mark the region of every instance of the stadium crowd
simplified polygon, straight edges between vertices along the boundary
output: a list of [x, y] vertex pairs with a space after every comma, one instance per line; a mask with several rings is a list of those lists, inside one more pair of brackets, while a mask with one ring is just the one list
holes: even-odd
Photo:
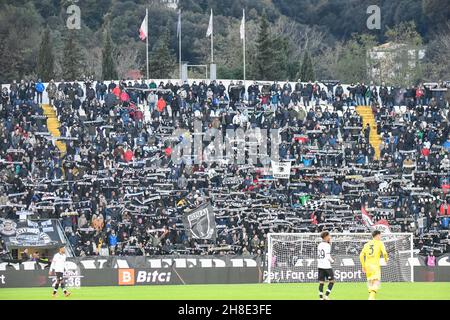
[[[233, 82], [227, 87], [221, 82], [179, 83], [165, 82], [125, 81], [106, 83], [87, 79], [79, 82], [15, 82], [1, 90], [0, 126], [0, 218], [16, 219], [19, 211], [28, 210], [32, 219], [59, 218], [77, 256], [103, 255], [202, 254], [261, 254], [265, 249], [266, 234], [270, 232], [316, 232], [324, 229], [341, 232], [367, 232], [361, 217], [362, 205], [372, 215], [374, 222], [385, 219], [393, 232], [414, 232], [416, 248], [423, 254], [450, 252], [449, 232], [450, 212], [450, 157], [449, 102], [443, 91], [433, 91], [428, 85], [402, 89], [360, 83], [344, 86], [338, 83], [252, 83], [246, 89], [241, 82]], [[279, 149], [280, 160], [292, 160], [292, 172], [289, 179], [275, 179], [261, 161], [253, 165], [202, 161], [199, 165], [186, 157], [180, 165], [171, 160], [174, 146], [189, 137], [173, 137], [174, 130], [183, 128], [193, 132], [193, 122], [201, 119], [203, 130], [222, 131], [240, 128], [280, 129], [281, 142]], [[218, 235], [216, 241], [189, 239], [181, 219], [183, 212], [209, 202], [214, 206]], [[60, 150], [49, 133], [41, 101], [45, 90], [60, 122], [60, 141], [66, 145], [65, 153]], [[380, 159], [369, 141], [371, 128], [354, 109], [358, 105], [368, 105], [372, 109], [382, 141]], [[434, 88], [444, 88], [447, 84], [441, 83]], [[247, 144], [246, 155], [251, 151]]]

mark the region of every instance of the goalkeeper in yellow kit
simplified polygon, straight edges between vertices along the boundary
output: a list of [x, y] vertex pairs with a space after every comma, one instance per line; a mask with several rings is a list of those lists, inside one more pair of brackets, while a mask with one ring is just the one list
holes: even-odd
[[381, 232], [377, 230], [372, 233], [372, 240], [365, 244], [360, 254], [360, 260], [362, 267], [363, 272], [366, 273], [368, 284], [369, 296], [369, 300], [375, 300], [375, 296], [380, 286], [381, 280], [381, 273], [380, 258], [382, 254], [387, 264], [388, 261], [388, 255], [385, 248], [384, 244], [381, 240]]

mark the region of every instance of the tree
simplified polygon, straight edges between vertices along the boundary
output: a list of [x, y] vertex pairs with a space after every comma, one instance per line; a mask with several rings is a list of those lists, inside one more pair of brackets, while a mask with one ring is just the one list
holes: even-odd
[[50, 32], [51, 31], [47, 28], [44, 32], [40, 46], [39, 50], [37, 66], [37, 73], [38, 77], [42, 79], [42, 81], [47, 82], [54, 78], [54, 58]]
[[69, 34], [65, 41], [65, 45], [63, 50], [62, 69], [63, 77], [70, 81], [76, 80], [80, 76], [80, 72], [82, 64], [82, 55], [80, 50], [77, 45], [74, 31], [69, 31], [68, 30]]
[[445, 80], [449, 78], [450, 62], [450, 21], [446, 26], [442, 28], [442, 31], [438, 33], [428, 46], [425, 61], [427, 66], [424, 68], [426, 79], [430, 81], [436, 81], [439, 79]]
[[109, 23], [105, 31], [104, 41], [102, 53], [102, 80], [110, 80], [117, 79], [118, 77], [114, 59], [113, 58], [113, 51], [114, 51], [110, 32]]
[[423, 74], [423, 70], [421, 61], [424, 53], [422, 45], [423, 41], [421, 36], [416, 30], [415, 22], [411, 21], [409, 22], [403, 22], [397, 25], [393, 29], [389, 28], [386, 32], [386, 36], [388, 40], [394, 43], [394, 47], [388, 55], [390, 68], [396, 70], [390, 80], [394, 85], [405, 86], [413, 84], [422, 80]]
[[273, 40], [273, 47], [274, 53], [273, 57], [274, 63], [274, 68], [271, 72], [271, 80], [274, 79], [284, 80], [287, 79], [294, 79], [299, 71], [298, 64], [292, 61], [293, 52], [291, 44], [288, 38], [284, 36], [279, 36]]
[[422, 0], [424, 14], [428, 20], [430, 29], [435, 30], [439, 33], [442, 29], [446, 27], [448, 23], [448, 18], [450, 15], [450, 6], [445, 1], [439, 0]]
[[377, 43], [374, 36], [363, 34], [362, 35], [354, 34], [351, 40], [344, 43], [339, 43], [331, 50], [335, 52], [331, 56], [331, 64], [328, 68], [332, 68], [331, 73], [334, 74], [334, 78], [345, 83], [354, 83], [368, 80], [368, 68], [371, 64], [371, 62], [368, 58], [368, 50], [371, 50]]
[[344, 42], [341, 41], [337, 41], [334, 46], [328, 47], [317, 55], [316, 54], [315, 59], [316, 63], [314, 65], [315, 69], [314, 72], [316, 76], [316, 79], [339, 79], [344, 80], [338, 75], [339, 64], [339, 60], [341, 56], [344, 49]]
[[256, 58], [254, 69], [255, 67], [254, 77], [263, 80], [271, 80], [273, 77], [273, 73], [276, 67], [275, 62], [275, 57], [274, 42], [271, 36], [269, 28], [269, 23], [267, 17], [265, 13], [263, 13], [260, 23], [260, 27], [257, 38], [255, 60]]
[[4, 83], [29, 77], [34, 77], [37, 65], [37, 60], [40, 38], [39, 28], [41, 24], [42, 19], [37, 12], [32, 3], [29, 2], [18, 7], [0, 2], [0, 83]]
[[394, 27], [392, 28], [388, 28], [385, 34], [388, 40], [395, 43], [401, 43], [410, 45], [414, 46], [418, 46], [422, 45], [422, 38], [416, 29], [416, 24], [412, 21], [407, 22], [402, 22]]
[[160, 39], [159, 44], [153, 51], [149, 59], [149, 72], [152, 78], [163, 79], [170, 78], [175, 68], [176, 63], [176, 59], [174, 55], [171, 51], [169, 47], [169, 40], [170, 42], [169, 31], [166, 27], [164, 32]]
[[130, 70], [135, 69], [138, 64], [138, 54], [134, 48], [129, 44], [126, 43], [121, 45], [118, 49], [116, 68], [118, 73], [118, 78], [125, 79], [127, 74]]
[[311, 59], [308, 51], [306, 51], [304, 55], [302, 64], [300, 72], [300, 79], [302, 79], [302, 81], [314, 81], [315, 79], [314, 71], [312, 61]]

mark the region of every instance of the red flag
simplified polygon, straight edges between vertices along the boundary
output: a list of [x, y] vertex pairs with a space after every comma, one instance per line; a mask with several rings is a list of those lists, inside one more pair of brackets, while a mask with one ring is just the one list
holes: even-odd
[[310, 217], [312, 221], [312, 222], [313, 225], [317, 225], [318, 223], [317, 218], [315, 214], [315, 212], [313, 212]]
[[147, 13], [143, 21], [139, 30], [140, 35], [139, 35], [141, 40], [143, 41], [147, 39], [148, 35], [148, 15]]
[[369, 215], [364, 206], [362, 206], [361, 209], [363, 224], [368, 227], [371, 228], [373, 225], [372, 217]]
[[377, 223], [374, 223], [371, 216], [366, 210], [364, 206], [362, 206], [361, 209], [363, 224], [366, 226], [371, 230], [378, 230], [385, 233], [390, 233], [390, 227], [388, 221], [384, 219], [379, 220]]

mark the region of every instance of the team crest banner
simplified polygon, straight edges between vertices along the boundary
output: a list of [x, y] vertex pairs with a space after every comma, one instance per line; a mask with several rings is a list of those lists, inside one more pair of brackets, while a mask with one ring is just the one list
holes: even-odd
[[183, 218], [183, 223], [185, 227], [189, 234], [189, 238], [197, 239], [216, 240], [216, 228], [215, 215], [212, 207], [210, 203], [207, 203], [191, 211], [184, 213]]
[[23, 221], [15, 221], [7, 219], [0, 219], [0, 235], [4, 240], [6, 245], [9, 249], [27, 247], [58, 247], [65, 244], [63, 237], [59, 231], [59, 227], [56, 220], [34, 221], [29, 220]]

